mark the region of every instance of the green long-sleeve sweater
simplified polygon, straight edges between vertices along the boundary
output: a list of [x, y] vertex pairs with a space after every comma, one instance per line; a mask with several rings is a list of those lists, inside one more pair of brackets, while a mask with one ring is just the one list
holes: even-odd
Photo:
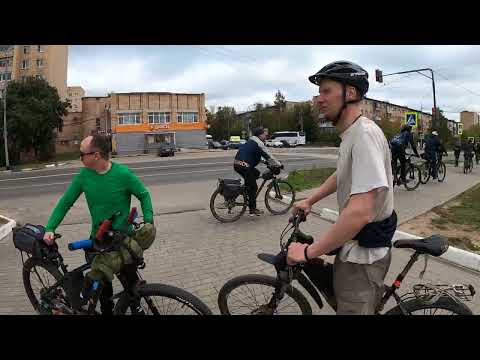
[[102, 221], [111, 217], [115, 212], [119, 211], [120, 215], [115, 217], [112, 228], [118, 230], [125, 229], [131, 205], [131, 195], [134, 195], [140, 202], [145, 222], [153, 223], [153, 209], [150, 194], [141, 181], [127, 166], [112, 162], [111, 170], [104, 174], [99, 174], [94, 170], [86, 168], [82, 168], [78, 174], [73, 178], [72, 182], [67, 190], [61, 198], [50, 217], [46, 226], [46, 231], [54, 232], [64, 218], [66, 214], [81, 194], [84, 192], [90, 213], [92, 226], [91, 233], [92, 237], [96, 232], [98, 227]]

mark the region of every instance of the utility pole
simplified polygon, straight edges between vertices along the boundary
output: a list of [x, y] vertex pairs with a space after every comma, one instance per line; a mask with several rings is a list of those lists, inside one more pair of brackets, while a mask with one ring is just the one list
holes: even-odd
[[4, 129], [3, 134], [4, 138], [5, 154], [5, 159], [6, 169], [9, 170], [10, 168], [9, 158], [8, 151], [8, 141], [7, 143], [8, 135], [7, 129], [6, 112], [6, 101], [7, 91], [7, 87], [6, 85], [3, 91], [3, 97], [2, 95], [4, 105], [3, 124]]

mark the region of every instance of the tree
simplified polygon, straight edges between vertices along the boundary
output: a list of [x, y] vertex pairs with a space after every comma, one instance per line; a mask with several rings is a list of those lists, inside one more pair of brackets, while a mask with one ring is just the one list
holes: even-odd
[[432, 130], [437, 130], [438, 134], [442, 141], [445, 145], [453, 145], [455, 139], [452, 133], [448, 127], [448, 119], [443, 115], [443, 111], [439, 109], [439, 120], [437, 128]]
[[[36, 158], [43, 160], [50, 158], [54, 152], [54, 141], [55, 137], [54, 128], [62, 132], [63, 121], [62, 117], [68, 113], [69, 101], [62, 101], [59, 96], [56, 88], [50, 86], [47, 81], [30, 77], [23, 81], [10, 81], [7, 88], [7, 122], [9, 155], [13, 164], [19, 162], [21, 153], [33, 151]], [[3, 134], [3, 122], [1, 122], [0, 129]], [[4, 145], [2, 137], [1, 142], [2, 149]]]
[[286, 104], [285, 97], [281, 92], [279, 89], [275, 95], [274, 105], [278, 107], [281, 111], [285, 110]]

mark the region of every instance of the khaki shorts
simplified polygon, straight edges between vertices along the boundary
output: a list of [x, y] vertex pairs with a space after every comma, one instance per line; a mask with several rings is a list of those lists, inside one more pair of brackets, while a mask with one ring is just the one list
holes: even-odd
[[384, 293], [384, 280], [390, 266], [391, 260], [391, 251], [389, 251], [385, 257], [371, 264], [359, 264], [348, 262], [342, 262], [337, 255], [334, 264], [333, 284], [337, 303], [337, 315], [371, 315], [375, 314], [375, 308], [379, 303]]

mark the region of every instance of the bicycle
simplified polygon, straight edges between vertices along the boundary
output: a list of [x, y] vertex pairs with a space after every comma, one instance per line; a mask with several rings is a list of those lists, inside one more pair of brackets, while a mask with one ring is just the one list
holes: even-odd
[[[222, 315], [235, 315], [237, 310], [243, 315], [273, 315], [283, 313], [290, 304], [294, 308], [284, 314], [312, 315], [312, 307], [304, 295], [291, 284], [295, 279], [314, 300], [320, 309], [324, 308], [322, 296], [331, 308], [336, 311], [336, 303], [333, 287], [333, 265], [319, 258], [313, 259], [308, 263], [291, 266], [286, 263], [287, 247], [293, 242], [312, 244], [313, 237], [302, 233], [299, 228], [299, 224], [307, 219], [301, 210], [291, 218], [282, 233], [280, 239], [281, 252], [275, 255], [261, 253], [257, 255], [259, 259], [274, 266], [277, 273], [276, 277], [257, 274], [244, 275], [236, 277], [226, 282], [220, 290], [218, 297], [218, 305]], [[428, 238], [417, 240], [397, 240], [393, 246], [397, 248], [409, 248], [415, 251], [405, 267], [390, 286], [385, 284], [385, 292], [375, 311], [376, 314], [381, 314], [387, 301], [392, 297], [396, 300], [397, 305], [385, 313], [385, 315], [406, 315], [420, 312], [432, 314], [445, 310], [457, 315], [472, 315], [472, 311], [462, 302], [471, 300], [475, 294], [475, 290], [472, 285], [440, 285], [420, 284], [414, 285], [412, 291], [401, 296], [397, 294], [403, 280], [420, 255], [429, 255], [437, 257], [443, 254], [448, 248], [447, 240], [439, 236], [435, 235]], [[288, 240], [284, 243], [283, 238], [292, 228], [293, 230]]]
[[[225, 223], [237, 221], [245, 212], [248, 204], [248, 194], [245, 187], [240, 179], [218, 179], [218, 186], [211, 196], [210, 201], [210, 209], [214, 217], [221, 222]], [[284, 167], [283, 165], [277, 166], [265, 161], [261, 161], [267, 166], [267, 170], [261, 174], [263, 181], [256, 194], [257, 199], [267, 181], [271, 181], [267, 186], [264, 199], [266, 207], [273, 215], [281, 215], [287, 213], [292, 206], [295, 200], [295, 191], [292, 186], [287, 181], [276, 178]], [[218, 210], [225, 210], [223, 214]]]
[[[99, 314], [96, 310], [98, 299], [87, 302], [80, 295], [84, 282], [84, 272], [91, 268], [91, 264], [87, 259], [87, 263], [70, 271], [58, 249], [58, 245], [54, 243], [51, 247], [44, 243], [43, 238], [45, 230], [42, 226], [27, 224], [22, 227], [17, 227], [14, 231], [13, 241], [15, 246], [21, 252], [23, 268], [23, 283], [28, 298], [36, 312], [43, 315], [92, 315]], [[142, 277], [140, 271], [145, 268], [145, 262], [141, 259], [135, 259], [133, 264], [125, 265], [121, 271], [116, 275], [123, 287], [123, 291], [115, 294], [111, 299], [116, 301], [113, 311], [114, 315], [144, 315], [148, 314], [159, 315], [168, 315], [170, 310], [184, 314], [188, 312], [193, 315], [212, 315], [211, 310], [197, 297], [182, 289], [173, 286], [162, 284], [148, 284]], [[68, 244], [68, 250], [73, 251], [82, 249], [93, 251], [92, 256], [112, 249], [99, 250], [92, 239], [74, 241]], [[93, 288], [98, 287], [98, 282], [93, 282]], [[55, 239], [61, 238], [61, 234], [55, 234]], [[137, 230], [141, 224], [133, 223]], [[23, 253], [28, 254], [25, 262]]]
[[393, 176], [393, 186], [403, 184], [408, 191], [416, 190], [420, 184], [421, 178], [421, 169], [417, 165], [412, 163], [411, 158], [415, 155], [411, 154], [406, 157], [406, 182], [400, 181], [401, 168], [401, 164], [392, 164]]
[[472, 172], [473, 166], [473, 154], [466, 154], [466, 156], [464, 158], [464, 167], [463, 172], [466, 174]]
[[[425, 161], [420, 168], [421, 170], [421, 183], [423, 184], [427, 184], [430, 179], [432, 175], [433, 171], [430, 160], [427, 157], [424, 152], [422, 155], [421, 153], [421, 158], [425, 160]], [[443, 160], [439, 160], [438, 162], [437, 160], [437, 178], [438, 182], [443, 182], [445, 178], [446, 174], [446, 166]]]

